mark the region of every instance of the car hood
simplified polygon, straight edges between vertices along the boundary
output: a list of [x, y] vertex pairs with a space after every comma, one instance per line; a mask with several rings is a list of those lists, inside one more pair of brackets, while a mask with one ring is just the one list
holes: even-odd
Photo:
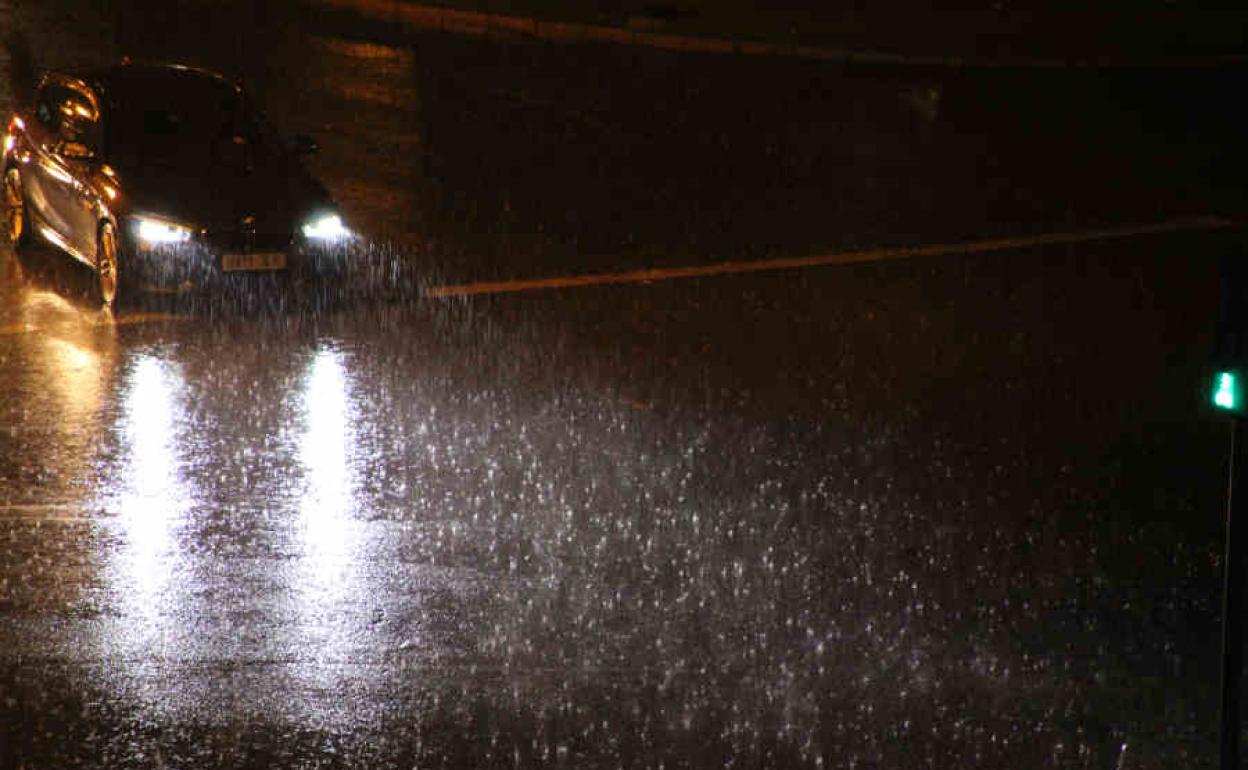
[[334, 207], [333, 201], [323, 186], [294, 161], [280, 161], [249, 169], [215, 165], [195, 170], [156, 163], [120, 167], [116, 169], [126, 193], [126, 214], [142, 213], [158, 215], [195, 227], [219, 232], [238, 230], [244, 218], [250, 218], [252, 227], [261, 232], [293, 232], [309, 215]]

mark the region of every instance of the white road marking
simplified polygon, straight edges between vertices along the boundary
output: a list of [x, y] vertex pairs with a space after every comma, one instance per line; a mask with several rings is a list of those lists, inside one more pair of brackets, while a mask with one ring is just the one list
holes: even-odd
[[677, 279], [887, 261], [913, 258], [985, 253], [1059, 244], [1067, 244], [1117, 239], [1173, 232], [1223, 229], [1237, 225], [1233, 220], [1211, 216], [1184, 218], [1150, 224], [992, 239], [978, 241], [851, 251], [814, 256], [726, 262], [707, 265], [646, 269], [624, 272], [587, 274], [431, 287], [424, 294], [433, 298], [512, 293], [543, 290], [657, 282]]

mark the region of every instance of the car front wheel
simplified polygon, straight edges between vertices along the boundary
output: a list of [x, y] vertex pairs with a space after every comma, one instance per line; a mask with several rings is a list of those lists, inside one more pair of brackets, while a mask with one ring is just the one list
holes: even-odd
[[20, 170], [15, 167], [9, 167], [5, 172], [3, 183], [5, 210], [5, 230], [11, 244], [15, 246], [23, 246], [28, 244], [30, 240], [29, 229], [29, 220], [24, 196], [22, 179]]
[[119, 247], [115, 229], [110, 223], [105, 223], [100, 227], [97, 254], [97, 278], [98, 296], [103, 305], [110, 307], [114, 305], [118, 294], [119, 276]]

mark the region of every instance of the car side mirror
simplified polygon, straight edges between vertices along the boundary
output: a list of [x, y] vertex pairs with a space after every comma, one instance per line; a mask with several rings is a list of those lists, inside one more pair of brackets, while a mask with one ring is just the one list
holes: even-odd
[[312, 138], [306, 135], [295, 135], [289, 143], [290, 152], [297, 156], [303, 156], [315, 154], [319, 151], [319, 144]]
[[90, 161], [95, 159], [95, 152], [90, 146], [81, 142], [73, 141], [64, 141], [59, 144], [58, 150], [59, 154], [65, 159], [77, 161]]

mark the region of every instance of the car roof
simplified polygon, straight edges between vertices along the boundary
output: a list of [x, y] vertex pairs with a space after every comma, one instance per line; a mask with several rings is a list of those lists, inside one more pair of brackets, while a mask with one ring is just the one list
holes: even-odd
[[217, 72], [203, 68], [180, 64], [123, 60], [121, 63], [104, 68], [79, 77], [65, 73], [49, 73], [48, 79], [76, 81], [88, 84], [101, 96], [109, 100], [131, 93], [153, 92], [166, 92], [184, 89], [218, 89], [240, 93], [242, 88]]
[[175, 95], [192, 100], [204, 97], [242, 96], [242, 87], [218, 72], [204, 68], [174, 63], [135, 61], [124, 59], [120, 63], [89, 72], [46, 71], [40, 81], [40, 89], [54, 84], [80, 91], [98, 110], [101, 101], [115, 106], [119, 103], [142, 103], [146, 97], [161, 95]]
[[220, 73], [209, 69], [180, 64], [125, 61], [100, 71], [92, 79], [105, 86], [112, 85], [128, 85], [132, 83], [157, 83], [174, 85], [195, 83], [210, 84], [217, 84], [223, 87], [238, 90], [238, 86], [231, 82]]

